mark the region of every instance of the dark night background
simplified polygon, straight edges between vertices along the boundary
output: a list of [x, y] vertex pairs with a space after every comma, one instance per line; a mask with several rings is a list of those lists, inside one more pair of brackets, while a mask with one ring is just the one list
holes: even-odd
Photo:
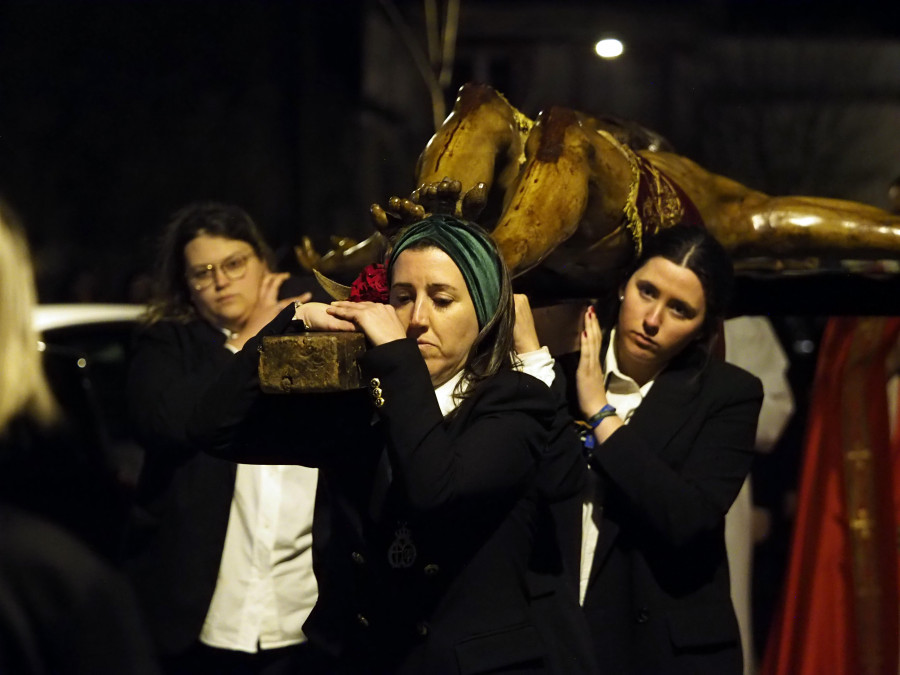
[[357, 3], [221, 2], [75, 2], [4, 3], [0, 13], [0, 191], [24, 220], [37, 260], [42, 302], [78, 299], [125, 301], [130, 277], [148, 264], [154, 238], [169, 213], [192, 199], [213, 198], [238, 203], [249, 211], [277, 246], [293, 241], [300, 232], [322, 233], [365, 214], [350, 212], [354, 168], [343, 163], [352, 159], [359, 94], [361, 5]]
[[[0, 1], [0, 192], [23, 220], [35, 255], [41, 302], [140, 300], [135, 280], [150, 267], [155, 237], [170, 213], [187, 202], [204, 197], [238, 203], [252, 214], [291, 269], [291, 248], [305, 234], [326, 250], [330, 234], [368, 236], [368, 204], [412, 190], [414, 162], [434, 129], [427, 91], [389, 18], [392, 11], [420, 41], [423, 33], [422, 3], [364, 0], [256, 1]], [[727, 0], [680, 2], [497, 2], [462, 0], [454, 75], [444, 94], [449, 107], [460, 84], [475, 79], [491, 83], [529, 116], [552, 103], [635, 120], [659, 131], [682, 153], [710, 169], [772, 194], [806, 194], [851, 199], [887, 208], [887, 185], [900, 174], [900, 3]], [[774, 454], [759, 461], [755, 500], [773, 513], [771, 537], [759, 547], [756, 571], [757, 641], [761, 643], [780, 580], [790, 525], [789, 493], [795, 482], [817, 342], [826, 318], [813, 300], [854, 289], [808, 289], [811, 310], [795, 315], [776, 310], [771, 318], [790, 357], [798, 413]], [[628, 51], [618, 62], [601, 62], [590, 51], [597, 38], [609, 31], [625, 38]], [[764, 306], [780, 294], [763, 289], [754, 296]]]
[[[387, 17], [393, 8], [419, 41], [424, 33], [421, 2], [331, 1], [51, 1], [0, 2], [0, 192], [24, 220], [36, 255], [41, 301], [129, 300], [131, 279], [149, 264], [154, 238], [170, 212], [192, 199], [213, 198], [236, 202], [251, 212], [291, 266], [290, 247], [305, 233], [327, 249], [329, 233], [368, 236], [367, 205], [411, 190], [414, 159], [433, 131], [425, 86]], [[680, 151], [714, 170], [771, 193], [811, 193], [883, 204], [887, 181], [900, 172], [900, 149], [895, 142], [860, 143], [861, 159], [852, 151], [862, 132], [841, 122], [852, 108], [870, 136], [887, 114], [900, 117], [900, 65], [888, 59], [897, 47], [900, 10], [862, 2], [826, 8], [815, 2], [493, 2], [462, 0], [456, 65], [444, 98], [449, 106], [459, 85], [471, 78], [490, 82], [529, 115], [551, 102], [633, 119], [664, 133]], [[589, 49], [603, 31], [625, 35], [629, 51], [618, 63], [600, 62]], [[893, 152], [893, 166], [877, 165], [878, 153]], [[760, 150], [759, 134], [774, 148], [769, 155]], [[828, 134], [824, 143], [809, 132]]]

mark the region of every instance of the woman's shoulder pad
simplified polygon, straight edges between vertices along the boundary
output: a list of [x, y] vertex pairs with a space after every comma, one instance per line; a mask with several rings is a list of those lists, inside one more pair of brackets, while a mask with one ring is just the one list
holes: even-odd
[[554, 409], [556, 405], [556, 399], [547, 385], [533, 376], [515, 370], [504, 370], [485, 381], [479, 386], [479, 390], [474, 398], [481, 406], [494, 405], [500, 407], [531, 409]]
[[709, 371], [711, 376], [716, 378], [719, 381], [727, 382], [729, 387], [743, 391], [747, 391], [755, 395], [758, 392], [761, 397], [762, 393], [762, 383], [759, 377], [740, 367], [725, 361], [715, 360], [710, 363]]
[[148, 323], [140, 323], [135, 327], [134, 338], [138, 343], [147, 342], [191, 341], [196, 340], [207, 342], [215, 339], [220, 334], [216, 329], [206, 322], [198, 319], [183, 321], [172, 319], [165, 319]]

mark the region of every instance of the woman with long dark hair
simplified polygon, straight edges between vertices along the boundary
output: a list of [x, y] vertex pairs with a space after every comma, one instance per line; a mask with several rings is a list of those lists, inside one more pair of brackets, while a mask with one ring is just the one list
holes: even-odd
[[128, 398], [131, 420], [146, 455], [138, 486], [134, 521], [125, 563], [145, 612], [167, 674], [210, 672], [244, 675], [289, 671], [320, 672], [318, 662], [301, 627], [316, 601], [316, 584], [312, 568], [311, 533], [317, 477], [315, 470], [297, 466], [247, 466], [208, 457], [185, 434], [197, 398], [237, 356], [247, 342], [284, 307], [310, 296], [288, 293], [289, 274], [275, 272], [272, 252], [249, 214], [234, 204], [196, 202], [179, 209], [170, 219], [160, 239], [154, 293], [143, 325], [138, 330], [129, 371]]
[[598, 661], [608, 673], [680, 673], [739, 674], [743, 670], [739, 632], [731, 602], [724, 534], [724, 518], [751, 467], [762, 388], [757, 378], [714, 355], [733, 284], [731, 261], [719, 243], [702, 228], [679, 225], [646, 240], [643, 252], [621, 289], [613, 318], [603, 329], [593, 307], [585, 315], [576, 379], [578, 407], [586, 422], [584, 445], [591, 480], [580, 513], [570, 515], [581, 520], [580, 594]]

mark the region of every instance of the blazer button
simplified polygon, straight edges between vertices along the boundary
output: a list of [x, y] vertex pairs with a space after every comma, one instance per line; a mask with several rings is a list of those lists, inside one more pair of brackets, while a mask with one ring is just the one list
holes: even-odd
[[650, 614], [648, 608], [642, 606], [637, 612], [635, 618], [636, 622], [640, 624], [648, 622], [650, 618]]
[[429, 627], [427, 623], [423, 621], [419, 621], [416, 625], [416, 633], [418, 636], [423, 638], [427, 636], [429, 632]]
[[370, 624], [368, 619], [364, 616], [362, 614], [358, 614], [357, 617], [357, 621], [360, 626], [364, 628], [368, 628]]
[[361, 553], [354, 551], [351, 555], [353, 562], [361, 566], [365, 564], [365, 558]]
[[375, 407], [382, 407], [384, 403], [383, 392], [379, 378], [372, 378], [370, 381], [371, 394], [374, 400]]
[[440, 567], [436, 564], [426, 564], [423, 569], [425, 576], [432, 577], [437, 575], [440, 571]]

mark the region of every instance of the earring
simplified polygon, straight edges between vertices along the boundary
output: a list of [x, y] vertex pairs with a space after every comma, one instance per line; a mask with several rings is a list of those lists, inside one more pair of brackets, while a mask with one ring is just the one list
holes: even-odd
[[624, 294], [620, 294], [619, 297], [619, 301], [622, 302], [624, 301]]

